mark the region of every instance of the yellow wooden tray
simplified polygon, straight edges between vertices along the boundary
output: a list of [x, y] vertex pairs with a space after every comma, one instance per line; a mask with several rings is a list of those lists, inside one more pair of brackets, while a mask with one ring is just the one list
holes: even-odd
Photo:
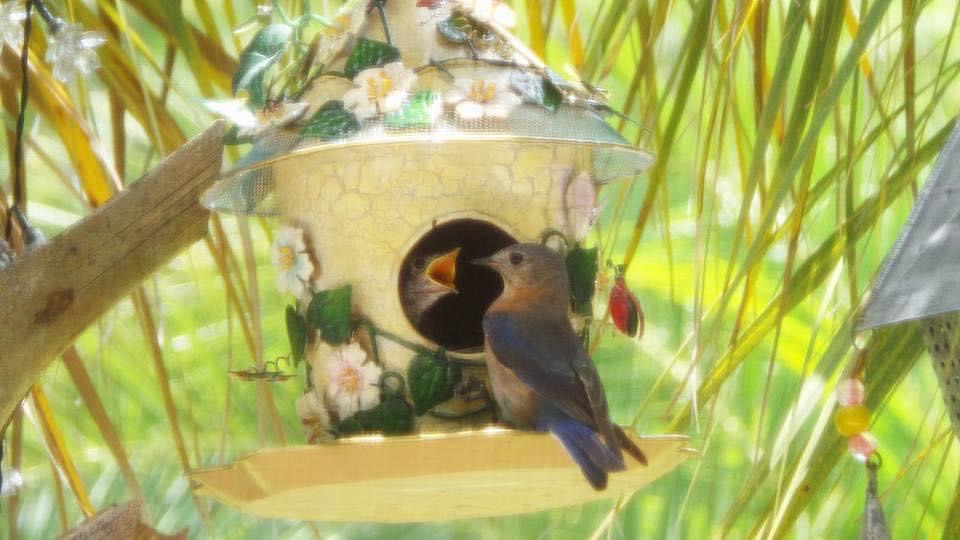
[[587, 503], [639, 490], [697, 453], [686, 446], [689, 438], [679, 435], [632, 437], [650, 460], [646, 467], [628, 457], [628, 470], [612, 474], [606, 491], [593, 491], [558, 441], [548, 434], [489, 428], [478, 431], [398, 437], [357, 437], [321, 445], [267, 449], [252, 453], [225, 467], [194, 471], [191, 476], [198, 492], [259, 517], [309, 520], [395, 523], [435, 521], [519, 514]]

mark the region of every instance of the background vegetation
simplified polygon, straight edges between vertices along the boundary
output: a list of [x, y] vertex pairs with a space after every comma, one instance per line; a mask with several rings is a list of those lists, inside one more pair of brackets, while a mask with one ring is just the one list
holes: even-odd
[[[650, 175], [606, 189], [604, 214], [596, 237], [606, 257], [629, 262], [628, 280], [647, 310], [647, 335], [637, 343], [604, 330], [596, 356], [616, 419], [644, 433], [685, 432], [702, 455], [631, 498], [526, 516], [407, 526], [319, 524], [257, 520], [225, 506], [192, 497], [182, 470], [222, 463], [259, 447], [303, 442], [293, 407], [303, 381], [271, 385], [266, 391], [229, 378], [226, 372], [286, 353], [282, 308], [266, 253], [273, 223], [259, 220], [216, 219], [208, 239], [185, 252], [80, 337], [74, 354], [51, 367], [7, 434], [7, 455], [25, 479], [18, 496], [0, 499], [1, 537], [49, 538], [80, 521], [86, 512], [143, 494], [156, 526], [167, 533], [186, 526], [197, 537], [463, 537], [635, 538], [733, 536], [855, 537], [866, 478], [831, 425], [835, 385], [856, 355], [850, 318], [902, 224], [960, 105], [956, 35], [960, 4], [952, 0], [514, 0], [521, 37], [560, 71], [573, 72], [612, 91], [613, 104], [650, 127], [646, 132], [622, 123], [625, 135], [659, 155]], [[57, 0], [49, 3], [56, 14], [111, 36], [98, 53], [104, 66], [95, 75], [66, 86], [55, 81], [43, 61], [43, 28], [35, 25], [25, 179], [30, 218], [52, 236], [110, 196], [119, 181], [131, 182], [213, 119], [200, 105], [203, 98], [226, 97], [239, 48], [250, 35], [231, 32], [255, 11], [257, 1]], [[940, 536], [958, 499], [955, 485], [960, 463], [934, 375], [915, 329], [903, 327], [856, 338], [872, 350], [865, 377], [884, 464], [880, 472], [882, 500], [896, 538]], [[20, 73], [17, 54], [7, 46], [0, 55], [0, 92], [8, 146], [11, 150]], [[269, 421], [268, 392], [281, 415], [281, 431]], [[313, 10], [333, 12], [337, 0], [312, 0]], [[12, 189], [9, 173], [0, 183], [5, 204]], [[302, 1], [281, 1], [290, 13], [302, 9]]]

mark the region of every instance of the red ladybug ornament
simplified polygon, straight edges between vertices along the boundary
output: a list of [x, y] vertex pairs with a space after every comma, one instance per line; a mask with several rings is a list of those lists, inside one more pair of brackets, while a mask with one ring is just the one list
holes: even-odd
[[644, 332], [644, 314], [639, 302], [634, 294], [627, 288], [624, 277], [623, 265], [615, 265], [615, 281], [609, 297], [609, 312], [616, 328], [629, 337], [641, 338]]

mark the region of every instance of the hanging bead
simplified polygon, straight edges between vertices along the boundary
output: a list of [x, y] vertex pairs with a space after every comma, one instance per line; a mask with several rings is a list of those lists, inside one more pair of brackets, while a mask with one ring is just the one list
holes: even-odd
[[869, 409], [863, 405], [851, 405], [839, 408], [835, 414], [834, 418], [836, 429], [844, 436], [849, 437], [866, 431], [869, 425], [870, 415]]
[[877, 448], [877, 439], [869, 432], [862, 432], [853, 436], [848, 439], [848, 450], [857, 461], [865, 462], [868, 458], [874, 454]]
[[851, 378], [840, 381], [837, 388], [837, 402], [843, 407], [854, 405], [859, 405], [863, 403], [865, 390], [862, 382], [856, 378]]
[[626, 286], [622, 265], [615, 265], [615, 281], [609, 297], [608, 307], [612, 320], [619, 331], [628, 336], [640, 338], [644, 332], [644, 314], [639, 302], [636, 297]]

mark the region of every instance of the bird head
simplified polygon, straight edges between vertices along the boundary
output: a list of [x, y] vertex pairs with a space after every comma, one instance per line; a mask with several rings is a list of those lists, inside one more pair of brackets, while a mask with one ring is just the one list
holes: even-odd
[[414, 256], [405, 261], [402, 271], [402, 297], [404, 309], [409, 317], [414, 321], [418, 321], [428, 309], [443, 297], [458, 292], [455, 286], [456, 270], [456, 261], [460, 251], [459, 247], [440, 255], [424, 256]]
[[505, 294], [512, 294], [517, 291], [528, 293], [536, 292], [543, 296], [554, 297], [566, 305], [568, 294], [568, 279], [564, 261], [556, 251], [540, 244], [526, 243], [509, 246], [488, 257], [473, 260], [472, 263], [492, 268], [500, 274], [504, 282]]

